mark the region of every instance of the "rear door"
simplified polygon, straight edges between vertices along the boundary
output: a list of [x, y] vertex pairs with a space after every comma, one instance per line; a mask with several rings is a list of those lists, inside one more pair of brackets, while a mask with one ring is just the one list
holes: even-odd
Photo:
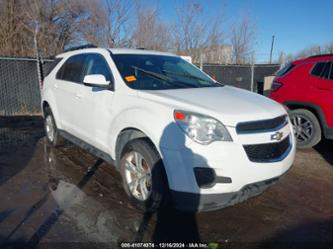
[[333, 91], [332, 74], [332, 61], [327, 61], [329, 62], [326, 62], [319, 79], [317, 81], [317, 88], [324, 91]]
[[79, 55], [75, 55], [68, 58], [59, 70], [56, 75], [56, 81], [54, 85], [54, 89], [59, 116], [60, 118], [56, 121], [61, 122], [62, 128], [68, 132], [73, 134], [76, 129], [75, 124], [75, 114], [79, 109], [78, 101], [80, 97], [78, 93], [78, 87], [82, 84], [82, 80], [84, 67], [84, 61], [86, 57], [83, 53]]
[[327, 61], [324, 66], [320, 75], [321, 76], [316, 79], [316, 88], [315, 97], [317, 102], [321, 108], [324, 113], [326, 120], [326, 121], [330, 127], [333, 127], [333, 61]]

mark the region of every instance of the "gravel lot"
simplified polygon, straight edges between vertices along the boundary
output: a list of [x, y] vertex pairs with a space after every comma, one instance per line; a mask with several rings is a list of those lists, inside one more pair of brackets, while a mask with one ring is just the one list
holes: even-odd
[[287, 175], [263, 194], [238, 205], [213, 212], [194, 214], [183, 213], [173, 210], [165, 210], [151, 216], [142, 214], [131, 207], [121, 187], [119, 174], [109, 165], [71, 144], [55, 150], [46, 144], [43, 135], [43, 130], [39, 122], [27, 121], [13, 124], [0, 128], [0, 248], [20, 248], [24, 246], [31, 248], [116, 248], [119, 242], [149, 241], [160, 242], [184, 241], [197, 242], [218, 242], [222, 248], [333, 248], [333, 141], [325, 141], [313, 150], [298, 150], [294, 166]]

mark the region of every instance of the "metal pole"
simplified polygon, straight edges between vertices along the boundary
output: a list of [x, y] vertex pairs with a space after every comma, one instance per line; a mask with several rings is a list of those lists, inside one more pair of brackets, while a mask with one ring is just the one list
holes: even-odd
[[252, 52], [251, 65], [251, 91], [254, 92], [254, 51]]
[[200, 47], [200, 69], [203, 70], [203, 59], [202, 50]]
[[38, 24], [36, 21], [35, 25], [34, 36], [34, 43], [36, 58], [37, 75], [38, 79], [39, 86], [41, 89], [41, 84], [42, 80], [41, 73], [39, 52], [38, 45], [38, 41], [37, 37], [38, 33]]
[[35, 22], [34, 39], [35, 50], [36, 56], [37, 75], [38, 79], [39, 86], [40, 90], [41, 90], [43, 79], [44, 81], [43, 74], [43, 68], [42, 66], [43, 62], [41, 57], [39, 53], [38, 42], [38, 38], [39, 26], [38, 22]]
[[273, 51], [274, 43], [275, 36], [273, 34], [272, 39], [271, 48], [270, 53], [270, 57], [269, 64], [272, 64], [272, 55]]

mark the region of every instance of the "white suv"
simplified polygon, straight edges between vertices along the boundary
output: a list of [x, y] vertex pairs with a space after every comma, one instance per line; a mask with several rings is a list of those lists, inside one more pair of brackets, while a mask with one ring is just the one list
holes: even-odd
[[295, 144], [291, 123], [283, 106], [265, 97], [243, 90], [223, 85], [217, 82], [193, 65], [173, 54], [136, 49], [118, 49], [86, 48], [67, 52], [57, 56], [57, 64], [45, 79], [42, 89], [42, 105], [45, 121], [45, 127], [48, 141], [54, 146], [59, 145], [63, 137], [116, 166], [122, 176], [124, 188], [130, 199], [136, 206], [147, 211], [154, 211], [163, 204], [171, 201], [176, 208], [191, 211], [213, 210], [232, 205], [259, 194], [274, 182], [290, 168], [293, 162], [295, 153]]

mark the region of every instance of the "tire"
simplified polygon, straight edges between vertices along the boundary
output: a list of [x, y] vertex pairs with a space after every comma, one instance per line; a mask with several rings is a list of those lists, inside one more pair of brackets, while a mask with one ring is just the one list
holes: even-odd
[[44, 112], [44, 126], [47, 142], [51, 145], [55, 147], [56, 147], [60, 146], [64, 144], [64, 140], [59, 134], [59, 132], [56, 125], [54, 117], [50, 109], [51, 108], [46, 108]]
[[124, 190], [129, 197], [131, 203], [138, 209], [147, 212], [154, 212], [168, 203], [168, 196], [169, 190], [165, 170], [160, 155], [147, 139], [137, 139], [128, 143], [124, 149], [120, 161], [120, 171], [122, 178]]
[[313, 147], [320, 142], [322, 135], [321, 127], [319, 122], [317, 118], [311, 111], [304, 109], [297, 109], [289, 111], [290, 118], [294, 128], [294, 133], [296, 138], [297, 144], [297, 148], [309, 148]]

